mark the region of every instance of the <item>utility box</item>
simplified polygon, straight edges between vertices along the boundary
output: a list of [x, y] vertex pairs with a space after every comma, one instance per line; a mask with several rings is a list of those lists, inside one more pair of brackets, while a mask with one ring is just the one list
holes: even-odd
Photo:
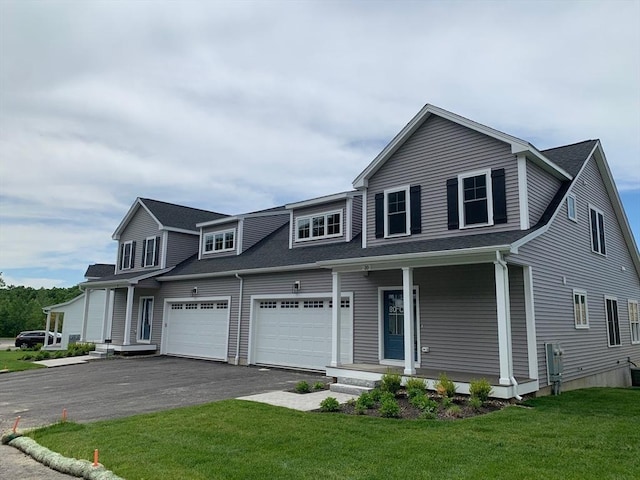
[[561, 382], [563, 371], [563, 357], [564, 351], [559, 343], [545, 343], [548, 377], [549, 383]]

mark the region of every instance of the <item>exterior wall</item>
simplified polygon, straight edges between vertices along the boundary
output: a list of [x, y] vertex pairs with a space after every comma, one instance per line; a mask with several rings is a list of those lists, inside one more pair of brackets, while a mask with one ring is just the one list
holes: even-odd
[[352, 202], [352, 221], [351, 219], [352, 227], [351, 225], [352, 233], [352, 239], [358, 235], [362, 232], [362, 195], [357, 196], [353, 197]]
[[[75, 335], [80, 336], [82, 332], [82, 325], [84, 313], [84, 303], [85, 293], [75, 298], [69, 304], [53, 309], [51, 312], [64, 313], [61, 332], [62, 338], [60, 348], [65, 349], [69, 346], [69, 335]], [[91, 292], [89, 306], [87, 329], [87, 341], [96, 341], [101, 339], [102, 331], [101, 332], [104, 309], [105, 290], [97, 290]], [[55, 323], [52, 319], [49, 330], [54, 331]]]
[[260, 217], [248, 217], [243, 220], [242, 251], [244, 252], [289, 221], [288, 211], [287, 214], [276, 215]]
[[[144, 208], [139, 207], [121, 234], [117, 251], [116, 265], [117, 273], [143, 271], [155, 268], [156, 267], [142, 267], [142, 258], [143, 244], [146, 237], [162, 235], [160, 235], [158, 224], [148, 213]], [[128, 241], [136, 241], [134, 264], [133, 268], [124, 270], [120, 270], [120, 245]], [[162, 247], [161, 245], [160, 252], [159, 264], [162, 264]]]
[[[197, 253], [199, 242], [199, 237], [200, 236], [175, 232], [168, 232], [167, 251], [167, 260], [166, 267], [174, 266]], [[163, 248], [161, 244], [161, 256]]]
[[[577, 223], [567, 219], [566, 204], [561, 205], [557, 216], [552, 222], [547, 232], [521, 247], [519, 253], [513, 257], [532, 266], [540, 385], [547, 385], [546, 361], [544, 347], [544, 342], [560, 342], [564, 350], [564, 381], [568, 382], [614, 370], [627, 363], [627, 356], [637, 363], [640, 359], [640, 344], [631, 345], [627, 300], [640, 300], [640, 280], [634, 266], [596, 164], [591, 158], [582, 172], [576, 179], [570, 191], [576, 195]], [[589, 203], [604, 212], [607, 256], [592, 252], [590, 232]], [[608, 342], [604, 295], [617, 296], [621, 346], [609, 347]], [[573, 288], [587, 291], [588, 329], [576, 329], [574, 321]]]
[[561, 182], [557, 179], [543, 170], [532, 162], [527, 160], [527, 188], [530, 226], [534, 226], [539, 221], [542, 215], [560, 187]]
[[127, 288], [114, 289], [114, 299], [112, 323], [111, 337], [113, 343], [121, 345], [124, 340], [124, 331], [126, 312]]
[[[233, 256], [237, 254], [238, 228], [238, 221], [235, 221], [219, 225], [203, 228], [200, 237], [200, 253], [202, 258], [213, 258], [229, 256]], [[214, 252], [204, 253], [204, 240], [206, 234], [226, 231], [235, 229], [234, 249], [232, 250], [221, 252]]]
[[[409, 241], [520, 229], [517, 168], [516, 156], [512, 154], [509, 145], [439, 117], [433, 115], [420, 127], [376, 173], [369, 181], [367, 197], [367, 245], [373, 246], [383, 243]], [[487, 168], [505, 168], [507, 211], [507, 223], [486, 227], [452, 230], [447, 230], [447, 198], [446, 181], [466, 172]], [[390, 188], [408, 185], [421, 185], [422, 206], [422, 233], [393, 239], [375, 239], [375, 194]]]
[[523, 268], [515, 265], [508, 265], [509, 275], [510, 312], [512, 343], [512, 349], [514, 376], [519, 379], [529, 377], [528, 349], [527, 338], [524, 284]]
[[[296, 209], [293, 213], [293, 222], [290, 229], [290, 233], [292, 237], [292, 244], [294, 248], [314, 245], [318, 245], [330, 243], [337, 243], [345, 241], [346, 219], [346, 200], [341, 200], [320, 205], [309, 207]], [[311, 215], [334, 211], [339, 211], [341, 211], [341, 236], [332, 238], [308, 240], [296, 242], [296, 228], [297, 218], [304, 217]]]

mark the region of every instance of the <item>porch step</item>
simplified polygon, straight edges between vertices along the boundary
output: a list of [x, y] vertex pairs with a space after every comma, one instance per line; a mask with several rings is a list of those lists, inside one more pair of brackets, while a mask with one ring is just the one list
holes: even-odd
[[363, 387], [370, 390], [379, 386], [380, 382], [379, 380], [373, 380], [363, 379], [351, 377], [342, 377], [338, 376], [336, 384], [351, 385], [349, 386]]
[[369, 392], [373, 389], [370, 387], [360, 386], [347, 384], [343, 383], [334, 383], [330, 385], [330, 391], [337, 393], [344, 393], [354, 395], [359, 395], [365, 392]]
[[105, 350], [95, 350], [89, 352], [89, 356], [93, 358], [99, 359], [100, 358], [106, 358], [107, 354], [107, 351]]

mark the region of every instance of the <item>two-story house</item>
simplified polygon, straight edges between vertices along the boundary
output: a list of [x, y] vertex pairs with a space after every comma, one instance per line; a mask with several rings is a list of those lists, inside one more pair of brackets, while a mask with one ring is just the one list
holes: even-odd
[[[640, 299], [640, 257], [599, 140], [592, 140], [542, 151], [522, 140], [427, 104], [353, 182], [353, 190], [248, 214], [228, 216], [138, 198], [113, 236], [120, 243], [116, 275], [83, 283], [84, 289], [114, 289], [113, 314], [105, 305], [104, 330], [121, 352], [142, 350], [243, 364], [319, 370], [344, 382], [373, 382], [390, 369], [432, 380], [445, 371], [465, 394], [472, 379], [484, 377], [492, 382], [495, 396], [505, 398], [545, 390], [560, 378], [565, 386], [629, 384], [628, 360], [640, 361], [640, 327], [637, 304]], [[562, 353], [562, 377], [548, 376], [554, 353]], [[182, 212], [193, 212], [187, 222]]]

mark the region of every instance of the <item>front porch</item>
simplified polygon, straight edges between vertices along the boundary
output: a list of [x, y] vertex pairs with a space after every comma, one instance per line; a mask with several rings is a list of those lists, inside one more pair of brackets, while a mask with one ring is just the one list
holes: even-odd
[[[412, 376], [426, 380], [427, 388], [431, 390], [435, 390], [434, 386], [443, 370], [438, 370], [426, 368], [416, 368], [414, 375], [404, 375], [404, 367], [375, 364], [357, 363], [359, 364], [345, 364], [338, 367], [326, 366], [326, 376], [335, 378], [339, 384], [357, 385], [361, 386], [372, 387], [378, 384], [386, 373], [398, 374], [403, 376], [403, 381]], [[468, 372], [450, 371], [445, 371], [448, 378], [456, 384], [457, 393], [468, 395], [471, 381], [483, 378], [489, 381], [493, 388], [491, 396], [495, 398], [507, 399], [536, 392], [539, 388], [539, 380], [527, 378], [513, 377], [516, 383], [512, 385], [501, 385], [499, 377]]]

